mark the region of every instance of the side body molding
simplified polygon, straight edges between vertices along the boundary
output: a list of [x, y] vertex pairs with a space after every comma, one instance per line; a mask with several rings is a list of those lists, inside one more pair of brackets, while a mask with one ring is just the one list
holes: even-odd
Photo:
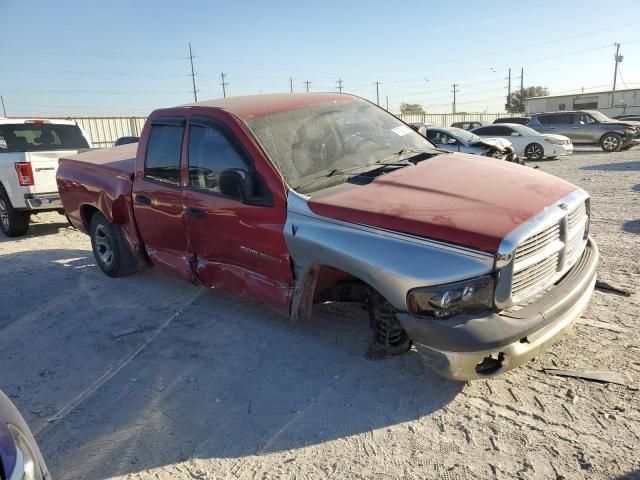
[[495, 260], [493, 255], [463, 247], [425, 239], [388, 230], [340, 221], [317, 215], [308, 208], [307, 197], [289, 190], [287, 220], [284, 233], [286, 243], [294, 264], [295, 287], [291, 308], [291, 318], [293, 322], [308, 317], [315, 287], [315, 277], [320, 266], [329, 266], [343, 271], [365, 282], [380, 293], [399, 311], [407, 311], [406, 296], [408, 291], [416, 287], [450, 283], [493, 272]]

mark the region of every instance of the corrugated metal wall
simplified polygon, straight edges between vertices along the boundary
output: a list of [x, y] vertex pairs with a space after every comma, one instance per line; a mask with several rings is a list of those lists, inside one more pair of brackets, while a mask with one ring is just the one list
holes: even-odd
[[[107, 147], [112, 146], [118, 138], [125, 136], [139, 136], [144, 125], [146, 117], [134, 116], [130, 117], [58, 117], [58, 118], [76, 121], [81, 128], [86, 132], [95, 147]], [[490, 124], [497, 118], [506, 114], [472, 113], [461, 113], [459, 114], [439, 114], [407, 115], [399, 114], [398, 117], [409, 123], [432, 123], [438, 126], [448, 126], [457, 121], [482, 121]]]
[[493, 123], [494, 120], [501, 117], [509, 116], [510, 114], [475, 113], [474, 113], [461, 113], [457, 114], [399, 114], [397, 116], [407, 123], [431, 123], [437, 126], [445, 127], [450, 126], [453, 122], [472, 121], [479, 121], [487, 123]]
[[92, 141], [94, 147], [100, 148], [112, 146], [118, 138], [126, 136], [139, 136], [144, 125], [146, 117], [58, 117], [61, 119], [71, 120], [76, 122], [82, 128]]

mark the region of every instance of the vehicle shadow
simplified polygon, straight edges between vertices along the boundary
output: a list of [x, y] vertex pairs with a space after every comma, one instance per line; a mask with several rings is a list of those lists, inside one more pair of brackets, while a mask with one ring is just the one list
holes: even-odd
[[632, 220], [626, 222], [622, 225], [622, 229], [627, 232], [631, 233], [640, 234], [640, 220]]
[[[312, 322], [294, 328], [288, 325], [286, 317], [255, 303], [185, 283], [154, 269], [122, 279], [107, 278], [95, 266], [88, 250], [44, 250], [21, 256], [22, 267], [40, 280], [20, 293], [34, 295], [47, 284], [55, 285], [56, 294], [47, 296], [29, 309], [21, 307], [21, 295], [7, 296], [4, 309], [12, 318], [0, 339], [0, 387], [8, 393], [32, 426], [55, 479], [107, 478], [173, 464], [192, 458], [234, 458], [279, 451], [287, 451], [384, 428], [428, 416], [450, 403], [465, 384], [446, 381], [424, 370], [416, 352], [380, 361], [368, 361], [363, 356], [371, 337], [365, 312], [350, 306], [321, 306], [315, 310]], [[21, 279], [20, 268], [12, 267], [0, 280], [0, 292]], [[0, 265], [9, 266], [19, 255], [0, 256]]]
[[56, 234], [65, 229], [72, 228], [64, 216], [56, 214], [49, 214], [51, 215], [55, 215], [55, 222], [47, 221], [45, 222], [41, 222], [37, 215], [32, 216], [28, 231], [26, 235], [22, 237], [8, 237], [0, 232], [0, 243], [4, 243], [18, 240], [31, 237], [50, 235]]
[[599, 171], [625, 171], [629, 170], [636, 171], [640, 170], [640, 161], [629, 161], [631, 162], [613, 163], [608, 163], [581, 167], [582, 170]]

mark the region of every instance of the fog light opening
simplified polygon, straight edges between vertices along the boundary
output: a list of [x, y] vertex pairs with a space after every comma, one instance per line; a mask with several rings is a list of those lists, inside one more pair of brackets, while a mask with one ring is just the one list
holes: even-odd
[[523, 344], [527, 343], [526, 344], [530, 343], [528, 339], [528, 337], [524, 337], [520, 339], [519, 343]]
[[495, 352], [484, 358], [481, 362], [476, 365], [475, 369], [478, 374], [486, 375], [494, 373], [501, 369], [503, 365], [504, 359], [504, 352]]

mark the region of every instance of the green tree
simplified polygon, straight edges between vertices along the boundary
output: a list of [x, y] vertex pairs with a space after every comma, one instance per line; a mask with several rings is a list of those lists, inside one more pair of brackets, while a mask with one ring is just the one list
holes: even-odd
[[510, 113], [525, 113], [525, 98], [539, 97], [549, 95], [549, 92], [547, 88], [539, 86], [534, 86], [524, 88], [524, 97], [522, 94], [520, 88], [512, 92], [505, 107], [506, 111]]
[[401, 114], [425, 114], [426, 112], [420, 104], [414, 104], [402, 103], [400, 106], [400, 110]]

